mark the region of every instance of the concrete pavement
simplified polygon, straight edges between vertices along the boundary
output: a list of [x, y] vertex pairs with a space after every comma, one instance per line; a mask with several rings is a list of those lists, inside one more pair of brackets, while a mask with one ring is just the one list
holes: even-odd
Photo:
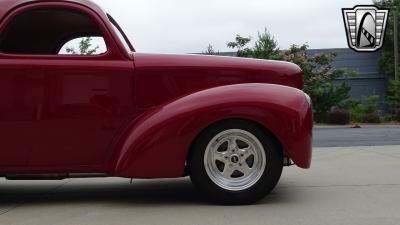
[[136, 224], [140, 225], [165, 224], [233, 225], [262, 224], [318, 225], [322, 224], [349, 225], [399, 225], [400, 218], [400, 146], [376, 146], [370, 147], [315, 148], [312, 169], [304, 170], [295, 167], [285, 168], [281, 181], [272, 194], [257, 204], [248, 206], [217, 206], [205, 202], [192, 186], [188, 179], [161, 180], [145, 181], [135, 179], [133, 184], [129, 184], [129, 180], [116, 178], [96, 179], [75, 179], [60, 181], [37, 181], [33, 182], [0, 180], [0, 225], [42, 225], [46, 224], [59, 225], [100, 225], [105, 224], [116, 225]]

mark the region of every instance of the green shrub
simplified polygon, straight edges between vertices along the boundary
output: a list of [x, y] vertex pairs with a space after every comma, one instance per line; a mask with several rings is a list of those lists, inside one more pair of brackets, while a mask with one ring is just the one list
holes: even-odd
[[327, 121], [327, 117], [328, 113], [332, 107], [338, 106], [341, 102], [348, 98], [348, 94], [351, 88], [350, 85], [344, 82], [340, 86], [336, 86], [332, 83], [326, 83], [319, 86], [311, 88], [308, 92], [312, 100], [313, 104], [314, 118], [316, 122], [323, 122]]
[[352, 100], [348, 100], [345, 104], [345, 108], [347, 109], [350, 114], [351, 120], [351, 122], [355, 123], [359, 123], [363, 121], [362, 120], [365, 114], [366, 114], [365, 109], [366, 108], [362, 105], [361, 101]]
[[381, 119], [379, 115], [379, 105], [378, 107], [379, 100], [379, 96], [377, 95], [373, 95], [369, 96], [363, 96], [361, 101], [351, 100], [346, 101], [344, 107], [348, 110], [350, 114], [351, 120], [354, 123], [358, 123], [362, 122], [367, 123], [378, 123], [382, 120]]
[[363, 120], [364, 123], [380, 123], [381, 121], [381, 119], [379, 113], [379, 95], [373, 95], [369, 96], [364, 96], [362, 100], [363, 104], [365, 108], [366, 115], [364, 115]]
[[369, 96], [363, 96], [362, 99], [362, 103], [365, 108], [365, 112], [368, 114], [373, 113], [378, 113], [379, 103], [379, 95], [371, 95]]

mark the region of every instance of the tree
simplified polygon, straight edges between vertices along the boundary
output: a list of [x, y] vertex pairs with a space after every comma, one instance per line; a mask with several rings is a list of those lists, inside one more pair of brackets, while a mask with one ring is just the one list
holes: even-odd
[[253, 38], [249, 37], [243, 37], [239, 35], [236, 36], [235, 41], [228, 42], [227, 46], [233, 49], [237, 49], [237, 57], [246, 57], [262, 59], [282, 59], [282, 54], [281, 56], [279, 48], [277, 42], [267, 29], [266, 27], [262, 33], [258, 32], [258, 37], [255, 42], [253, 48], [248, 46]]
[[207, 51], [202, 52], [202, 54], [207, 55], [219, 55], [219, 51], [215, 51], [212, 45], [210, 44], [209, 44], [206, 50]]
[[338, 54], [334, 52], [320, 54], [312, 56], [307, 53], [308, 47], [307, 43], [302, 45], [292, 45], [289, 50], [284, 52], [284, 60], [294, 63], [301, 67], [304, 75], [304, 86], [303, 91], [307, 93], [311, 97], [313, 104], [314, 118], [316, 122], [326, 122], [327, 113], [334, 107], [340, 106], [345, 100], [349, 98], [349, 94], [351, 87], [346, 81], [338, 85], [334, 85], [334, 80], [338, 78], [344, 78], [352, 76], [357, 76], [356, 72], [345, 69], [337, 69], [333, 68], [332, 63]]
[[[396, 12], [393, 7], [397, 7], [397, 13], [400, 13], [400, 0], [374, 0], [374, 3], [378, 6], [384, 8], [390, 8], [391, 12], [388, 19], [384, 44], [381, 57], [379, 61], [379, 65], [382, 72], [386, 74], [389, 79], [394, 79], [395, 74], [395, 70], [394, 51], [394, 13]], [[388, 112], [395, 116], [397, 115], [400, 121], [400, 99], [399, 95], [400, 91], [400, 81], [395, 81], [393, 80], [389, 82], [388, 88], [385, 94], [385, 101], [387, 108]], [[400, 23], [398, 20], [398, 30], [400, 30]], [[398, 14], [397, 18], [400, 20], [400, 16]]]
[[266, 28], [265, 28], [263, 33], [258, 32], [258, 37], [252, 50], [252, 58], [265, 59], [282, 60], [283, 58], [282, 54], [280, 52], [277, 41], [275, 39]]
[[95, 53], [99, 48], [99, 46], [97, 46], [93, 48], [91, 48], [92, 46], [92, 38], [90, 37], [83, 37], [79, 43], [79, 53], [72, 47], [70, 47], [66, 48], [66, 52], [70, 54], [91, 55]]
[[[379, 61], [379, 66], [382, 72], [384, 72], [388, 78], [394, 79], [394, 48], [393, 50], [394, 42], [394, 24], [393, 20], [394, 18], [393, 13], [396, 11], [392, 10], [391, 10], [387, 23], [386, 33], [381, 57]], [[398, 12], [400, 12], [400, 0], [374, 0], [374, 4], [382, 8], [388, 8], [392, 9], [397, 6]], [[400, 22], [398, 23], [399, 25], [398, 30], [400, 30]], [[400, 21], [400, 16], [398, 16], [398, 17]]]
[[252, 50], [248, 47], [247, 46], [250, 42], [251, 41], [251, 37], [243, 37], [239, 35], [237, 35], [235, 39], [235, 41], [229, 42], [227, 43], [227, 47], [234, 49], [237, 49], [236, 57], [251, 57], [252, 53]]

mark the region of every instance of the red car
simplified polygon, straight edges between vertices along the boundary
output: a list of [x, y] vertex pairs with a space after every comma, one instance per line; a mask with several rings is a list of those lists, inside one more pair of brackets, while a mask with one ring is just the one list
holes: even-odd
[[253, 202], [263, 197], [273, 189], [281, 176], [282, 168], [293, 163], [302, 168], [309, 168], [312, 149], [312, 112], [309, 97], [300, 90], [303, 85], [302, 71], [296, 65], [284, 62], [200, 55], [169, 55], [136, 53], [126, 36], [114, 19], [92, 2], [84, 0], [0, 0], [0, 175], [9, 179], [59, 179], [81, 177], [170, 178], [190, 176], [194, 184], [209, 197], [218, 202], [228, 204], [244, 204]]

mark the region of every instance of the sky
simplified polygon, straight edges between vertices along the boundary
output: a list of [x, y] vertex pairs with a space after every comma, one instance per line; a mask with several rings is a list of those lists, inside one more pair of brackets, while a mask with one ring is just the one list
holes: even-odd
[[117, 21], [123, 29], [138, 52], [183, 53], [197, 53], [205, 51], [208, 45], [212, 44], [215, 50], [222, 52], [233, 50], [226, 47], [227, 42], [234, 40], [236, 35], [257, 37], [257, 32], [267, 28], [277, 41], [281, 49], [287, 49], [290, 45], [308, 43], [311, 48], [342, 48], [347, 47], [346, 37], [342, 15], [341, 8], [350, 8], [359, 4], [371, 4], [372, 0], [304, 0], [300, 1], [290, 0], [169, 0], [92, 0], [97, 3]]

